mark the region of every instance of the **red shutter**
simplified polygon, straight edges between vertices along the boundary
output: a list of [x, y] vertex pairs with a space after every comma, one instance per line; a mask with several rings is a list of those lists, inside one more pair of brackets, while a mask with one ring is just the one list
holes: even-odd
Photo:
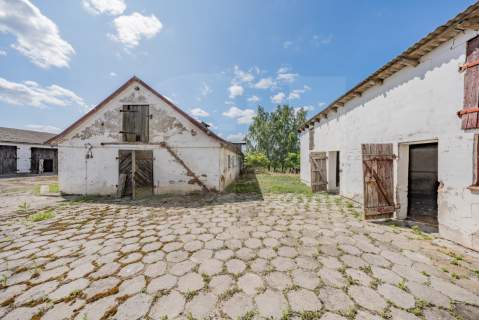
[[479, 36], [477, 36], [467, 42], [466, 63], [462, 68], [466, 70], [464, 80], [464, 103], [463, 110], [459, 111], [459, 115], [462, 119], [462, 129], [470, 129], [479, 128], [479, 64], [477, 63], [479, 60]]

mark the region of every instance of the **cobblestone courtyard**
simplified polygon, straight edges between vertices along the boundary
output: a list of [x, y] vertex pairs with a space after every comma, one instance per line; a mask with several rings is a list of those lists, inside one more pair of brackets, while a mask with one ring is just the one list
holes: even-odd
[[81, 320], [114, 319], [307, 319], [337, 320], [342, 319], [428, 319], [479, 319], [479, 254], [426, 235], [420, 231], [360, 221], [357, 209], [339, 197], [322, 194], [311, 196], [288, 194], [266, 195], [261, 199], [243, 195], [228, 194], [218, 196], [170, 198], [155, 203], [97, 202], [71, 202], [56, 207], [54, 218], [38, 222], [27, 222], [23, 217], [13, 216], [0, 222], [0, 306], [0, 319], [77, 319]]

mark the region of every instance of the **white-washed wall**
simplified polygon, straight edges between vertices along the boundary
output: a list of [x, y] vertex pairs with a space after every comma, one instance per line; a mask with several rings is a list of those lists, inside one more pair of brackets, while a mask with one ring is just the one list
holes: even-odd
[[[467, 246], [479, 249], [479, 194], [473, 193], [467, 188], [473, 182], [473, 131], [465, 132], [461, 129], [461, 122], [455, 113], [461, 108], [463, 101], [464, 74], [458, 72], [458, 66], [465, 61], [466, 42], [476, 34], [468, 32], [442, 45], [421, 59], [421, 65], [404, 69], [384, 81], [383, 85], [372, 88], [348, 103], [336, 113], [329, 113], [327, 119], [315, 124], [315, 151], [340, 151], [341, 175], [340, 193], [359, 202], [363, 202], [363, 177], [361, 157], [361, 143], [393, 143], [395, 155], [404, 156], [399, 151], [399, 145], [425, 141], [438, 141], [438, 168], [439, 180], [444, 184], [439, 193], [439, 228], [442, 235]], [[309, 183], [309, 165], [308, 134], [305, 130], [301, 135], [301, 178], [305, 183]], [[400, 203], [407, 202], [407, 186], [402, 185], [404, 168], [398, 166], [400, 159], [395, 162], [395, 192]], [[399, 218], [404, 218], [404, 206], [399, 212]]]
[[[108, 103], [102, 110], [98, 112], [79, 127], [68, 134], [59, 145], [59, 177], [61, 192], [76, 194], [115, 194], [118, 181], [118, 150], [154, 150], [154, 180], [156, 193], [177, 192], [187, 192], [201, 189], [198, 185], [187, 183], [192, 177], [187, 176], [184, 167], [174, 159], [168, 151], [160, 146], [161, 141], [167, 143], [208, 188], [218, 190], [220, 177], [219, 160], [220, 152], [223, 148], [219, 141], [209, 136], [155, 95], [140, 84], [135, 82]], [[122, 142], [121, 130], [122, 120], [122, 114], [119, 110], [124, 104], [149, 104], [152, 117], [149, 126], [149, 145], [143, 144], [117, 144]], [[93, 158], [85, 160], [86, 144], [92, 145]], [[141, 90], [134, 90], [137, 86]]]

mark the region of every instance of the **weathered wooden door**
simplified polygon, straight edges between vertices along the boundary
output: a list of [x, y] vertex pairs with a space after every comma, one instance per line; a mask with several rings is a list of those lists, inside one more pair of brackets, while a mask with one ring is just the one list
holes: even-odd
[[117, 194], [118, 197], [131, 196], [134, 198], [148, 196], [153, 194], [153, 150], [119, 150], [119, 176]]
[[365, 219], [379, 219], [392, 217], [395, 210], [393, 184], [393, 161], [395, 157], [393, 153], [393, 144], [362, 144], [363, 175], [364, 179], [364, 215]]
[[117, 196], [120, 197], [128, 196], [132, 196], [132, 163], [133, 151], [129, 150], [119, 150], [119, 179], [117, 192]]
[[13, 174], [17, 172], [17, 148], [14, 146], [0, 146], [0, 175], [7, 174]]
[[121, 111], [123, 114], [122, 127], [123, 141], [132, 142], [149, 142], [149, 105], [124, 105]]
[[463, 109], [459, 113], [462, 119], [462, 129], [470, 129], [479, 128], [479, 36], [476, 36], [467, 42], [466, 59], [466, 64], [461, 67], [466, 70], [464, 78], [464, 102]]
[[327, 159], [326, 152], [311, 152], [310, 155], [311, 179], [311, 187], [313, 192], [326, 191], [327, 189], [327, 172], [326, 163]]
[[133, 183], [134, 197], [141, 197], [148, 196], [153, 194], [153, 154], [152, 150], [136, 150], [134, 157], [134, 162], [135, 164], [133, 174], [134, 178]]

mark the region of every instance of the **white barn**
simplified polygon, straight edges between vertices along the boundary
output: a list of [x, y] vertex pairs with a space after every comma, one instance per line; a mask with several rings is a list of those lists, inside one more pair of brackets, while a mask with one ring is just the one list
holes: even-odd
[[166, 193], [185, 193], [195, 191], [221, 191], [239, 175], [241, 154], [238, 148], [213, 133], [205, 124], [198, 122], [137, 77], [133, 77], [97, 106], [61, 133], [48, 142], [58, 145], [59, 166], [58, 170], [60, 190], [66, 194], [135, 196]]
[[471, 248], [479, 250], [479, 11], [479, 4], [476, 3], [422, 39], [333, 102], [321, 112], [312, 117], [300, 130], [301, 152], [301, 180], [316, 190], [337, 192], [362, 204], [366, 219], [390, 218], [409, 219], [423, 223], [437, 225], [442, 236]]
[[46, 144], [46, 141], [55, 136], [55, 134], [44, 132], [11, 128], [0, 127], [0, 176], [6, 175], [25, 174], [41, 174], [45, 173], [54, 174], [57, 172], [57, 150], [55, 145]]

